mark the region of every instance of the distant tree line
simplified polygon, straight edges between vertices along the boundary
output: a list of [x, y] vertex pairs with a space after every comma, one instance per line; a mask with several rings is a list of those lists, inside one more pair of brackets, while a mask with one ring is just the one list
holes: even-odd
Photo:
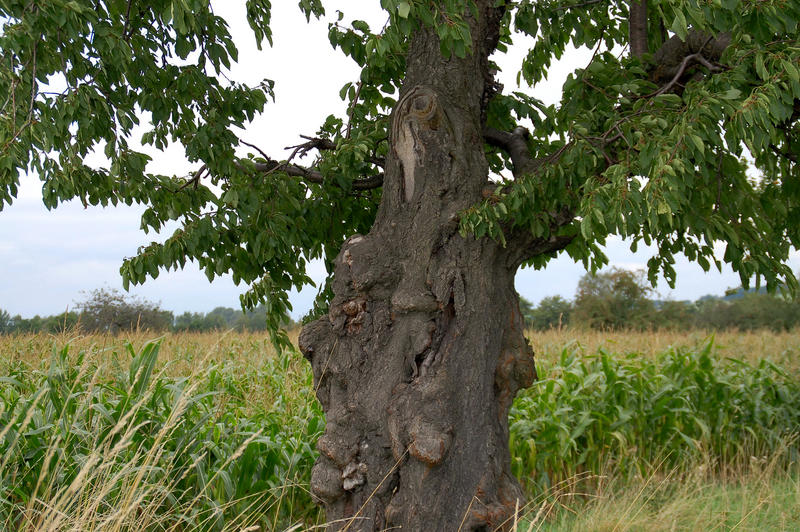
[[[23, 318], [18, 315], [12, 316], [6, 311], [0, 308], [0, 334], [19, 333], [54, 333], [76, 330], [116, 334], [129, 331], [144, 330], [157, 332], [176, 331], [207, 332], [215, 330], [266, 331], [266, 310], [262, 305], [249, 312], [223, 307], [218, 307], [208, 313], [196, 312], [186, 312], [177, 316], [170, 311], [161, 309], [159, 304], [139, 298], [126, 295], [114, 289], [98, 289], [88, 293], [84, 300], [77, 303], [75, 309], [57, 315], [42, 317], [37, 315], [31, 318]], [[294, 323], [287, 323], [290, 328]]]
[[560, 296], [545, 297], [536, 307], [526, 300], [521, 300], [521, 311], [529, 327], [539, 330], [572, 326], [603, 330], [638, 329], [687, 329], [692, 328], [753, 330], [757, 329], [788, 330], [800, 326], [800, 301], [793, 301], [778, 294], [769, 294], [764, 291], [749, 292], [739, 289], [723, 297], [705, 296], [695, 301], [666, 301], [654, 299], [655, 293], [642, 272], [614, 268], [595, 275], [587, 274], [580, 280], [574, 299], [570, 301]]
[[[639, 329], [686, 329], [690, 328], [751, 330], [764, 328], [779, 331], [800, 327], [800, 302], [763, 292], [746, 292], [740, 289], [724, 297], [705, 296], [695, 301], [665, 301], [652, 298], [655, 293], [641, 271], [612, 269], [595, 275], [587, 274], [580, 279], [574, 299], [570, 301], [560, 296], [545, 297], [536, 306], [522, 297], [520, 305], [527, 326], [537, 330], [574, 326], [602, 330]], [[134, 330], [203, 332], [217, 330], [266, 331], [266, 311], [262, 305], [247, 313], [232, 308], [218, 307], [208, 313], [186, 312], [176, 316], [153, 302], [129, 296], [112, 289], [99, 289], [88, 293], [85, 299], [76, 304], [75, 310], [51, 316], [26, 318], [12, 315], [0, 308], [0, 333], [54, 333], [79, 329], [86, 332], [104, 332], [113, 334]]]

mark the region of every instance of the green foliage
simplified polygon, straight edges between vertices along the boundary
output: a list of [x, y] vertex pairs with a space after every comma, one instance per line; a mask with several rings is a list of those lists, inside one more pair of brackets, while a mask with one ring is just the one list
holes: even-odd
[[[353, 181], [380, 173], [375, 161], [389, 154], [388, 124], [406, 68], [405, 56], [411, 36], [423, 27], [437, 32], [444, 57], [461, 58], [473, 51], [467, 22], [478, 8], [473, 0], [380, 0], [389, 22], [378, 31], [358, 19], [345, 26], [342, 13], [329, 27], [329, 42], [361, 67], [360, 77], [340, 89], [348, 116], [329, 116], [316, 134], [334, 145], [313, 163], [323, 182], [305, 182], [260, 154], [239, 155], [248, 144], [238, 136], [274, 95], [270, 79], [252, 87], [229, 81], [229, 68], [239, 55], [226, 22], [214, 13], [209, 0], [55, 0], [43, 3], [14, 0], [0, 4], [0, 206], [13, 202], [22, 172], [34, 172], [42, 182], [44, 203], [50, 208], [75, 197], [87, 205], [145, 204], [141, 225], [147, 233], [175, 220], [181, 227], [162, 242], [146, 246], [120, 267], [125, 287], [195, 260], [210, 280], [227, 272], [249, 288], [240, 301], [248, 309], [264, 302], [269, 329], [275, 333], [290, 309], [287, 292], [312, 282], [305, 272], [308, 260], [323, 259], [329, 269], [346, 237], [370, 230], [381, 192], [353, 190]], [[800, 89], [800, 48], [797, 43], [800, 2], [650, 0], [650, 52], [661, 46], [668, 30], [686, 39], [694, 30], [732, 38], [718, 65], [689, 64], [692, 80], [678, 90], [662, 90], [650, 74], [656, 66], [650, 53], [640, 60], [619, 53], [628, 46], [628, 1], [497, 1], [505, 10], [498, 49], [504, 52], [520, 34], [536, 38], [518, 72], [519, 79], [538, 84], [570, 46], [595, 48], [591, 61], [568, 76], [559, 105], [546, 106], [528, 93], [497, 94], [488, 104], [487, 125], [508, 130], [521, 123], [532, 125], [528, 144], [533, 158], [543, 162], [536, 171], [498, 187], [495, 196], [463, 213], [462, 231], [504, 240], [507, 230], [522, 230], [545, 240], [553, 235], [574, 237], [565, 251], [595, 272], [608, 262], [600, 248], [610, 234], [659, 247], [647, 268], [652, 282], [660, 271], [674, 284], [674, 256], [681, 253], [707, 269], [725, 262], [740, 274], [743, 286], [765, 279], [769, 288], [797, 289], [797, 280], [786, 264], [791, 246], [800, 247], [800, 171], [796, 162]], [[182, 175], [160, 176], [147, 168], [151, 158], [139, 145], [161, 150], [171, 144], [182, 148], [189, 164]], [[248, 0], [245, 12], [258, 44], [271, 43], [271, 2]], [[505, 153], [487, 146], [487, 158], [494, 173], [511, 167]], [[325, 14], [322, 0], [300, 0], [299, 7], [308, 19]], [[322, 312], [332, 292], [322, 286], [316, 312]], [[570, 213], [572, 222], [556, 229], [558, 213]], [[530, 259], [533, 266], [544, 267], [551, 255]], [[289, 346], [287, 336], [274, 334], [275, 345]], [[717, 243], [726, 245], [721, 261], [713, 253]], [[759, 175], [747, 174], [749, 154]]]
[[[625, 357], [615, 356], [601, 350], [596, 355], [580, 356], [577, 349], [565, 348], [556, 364], [539, 369], [541, 380], [517, 398], [511, 411], [510, 434], [513, 471], [530, 488], [545, 489], [582, 472], [601, 473], [609, 464], [620, 477], [686, 467], [710, 457], [721, 470], [744, 457], [769, 456], [800, 430], [800, 386], [797, 379], [765, 360], [754, 366], [734, 360], [721, 361], [711, 356], [713, 340], [697, 353], [683, 349], [667, 351], [654, 362], [635, 354]], [[790, 461], [799, 459], [796, 439], [785, 459]]]
[[[696, 77], [677, 93], [661, 91], [648, 74], [654, 66], [649, 55], [642, 61], [617, 52], [628, 45], [627, 19], [629, 2], [518, 2], [508, 23], [536, 40], [518, 74], [531, 84], [542, 80], [553, 62], [570, 46], [596, 48], [590, 63], [567, 77], [559, 106], [546, 106], [522, 94], [505, 95], [490, 106], [489, 124], [503, 129], [528, 118], [533, 124], [529, 145], [535, 158], [545, 162], [534, 173], [510, 183], [481, 207], [470, 211], [462, 223], [468, 230], [491, 234], [493, 226], [511, 223], [546, 239], [551, 233], [552, 214], [566, 209], [575, 214], [574, 223], [558, 230], [561, 235], [576, 235], [566, 252], [596, 272], [608, 262], [598, 246], [611, 234], [658, 246], [658, 254], [647, 264], [651, 282], [662, 271], [670, 285], [674, 284], [674, 255], [680, 252], [706, 269], [721, 263], [714, 255], [714, 243], [725, 242], [724, 261], [740, 274], [743, 286], [764, 278], [771, 290], [783, 283], [793, 293], [798, 283], [786, 264], [791, 246], [800, 246], [799, 171], [790, 154], [798, 154], [797, 103], [800, 98], [800, 48], [797, 43], [800, 2], [708, 2], [664, 0], [648, 1], [651, 28], [665, 27], [684, 37], [690, 28], [716, 35], [727, 31], [732, 40], [722, 57], [720, 71], [712, 74], [703, 66], [689, 65]], [[753, 156], [759, 176], [750, 178], [745, 155]], [[661, 44], [662, 31], [651, 31], [651, 52]], [[492, 159], [495, 172], [511, 166], [509, 160]], [[542, 268], [551, 256], [534, 259], [532, 265]]]
[[636, 328], [646, 327], [652, 320], [654, 305], [648, 296], [652, 293], [652, 289], [646, 283], [643, 272], [614, 268], [602, 273], [584, 275], [579, 282], [575, 298], [573, 317], [574, 323], [602, 330], [618, 329], [627, 327]]
[[[299, 521], [314, 521], [317, 512], [305, 488], [314, 458], [313, 444], [324, 428], [323, 414], [316, 403], [308, 401], [287, 410], [286, 385], [290, 359], [300, 355], [288, 352], [253, 370], [252, 381], [269, 386], [276, 399], [275, 404], [253, 404], [243, 370], [232, 364], [210, 365], [202, 377], [168, 378], [156, 372], [159, 343], [150, 343], [137, 353], [128, 344], [123, 353], [110, 353], [119, 366], [112, 378], [98, 382], [98, 368], [86, 361], [83, 354], [71, 355], [67, 347], [54, 351], [48, 367], [41, 369], [18, 367], [0, 379], [0, 527], [7, 529], [44, 529], [58, 520], [64, 529], [93, 529], [104, 522], [150, 530], [239, 530], [255, 525], [265, 529], [283, 529]], [[309, 375], [303, 384], [311, 387]]]
[[707, 328], [735, 328], [739, 330], [770, 329], [776, 331], [787, 331], [800, 326], [800, 302], [758, 293], [747, 293], [742, 297], [731, 299], [707, 299], [698, 302], [696, 315], [694, 322], [697, 326]]
[[536, 330], [546, 330], [554, 328], [559, 328], [569, 325], [571, 320], [571, 316], [574, 309], [573, 304], [566, 300], [560, 296], [551, 296], [543, 298], [538, 305], [534, 308], [530, 303], [523, 299], [525, 306], [521, 301], [521, 309], [527, 326], [531, 327]]
[[87, 331], [116, 334], [122, 331], [143, 330], [163, 331], [171, 327], [173, 320], [172, 312], [161, 310], [158, 304], [141, 299], [129, 297], [114, 289], [106, 289], [102, 288], [91, 291], [84, 300], [77, 304], [77, 308], [80, 312], [80, 326]]

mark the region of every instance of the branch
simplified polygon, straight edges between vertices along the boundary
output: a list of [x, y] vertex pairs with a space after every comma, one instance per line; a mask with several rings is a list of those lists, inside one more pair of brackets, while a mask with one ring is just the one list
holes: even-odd
[[510, 155], [513, 167], [513, 174], [515, 178], [535, 170], [539, 165], [539, 161], [531, 157], [529, 148], [527, 144], [529, 133], [524, 127], [517, 127], [511, 132], [501, 131], [490, 127], [486, 127], [483, 132], [484, 140], [491, 146], [503, 149]]
[[130, 16], [133, 0], [128, 0], [127, 5], [124, 23], [122, 34], [123, 39], [128, 43], [130, 39], [130, 35], [128, 34], [129, 28]]
[[571, 210], [565, 208], [557, 213], [550, 213], [552, 217], [550, 225], [550, 236], [545, 238], [534, 238], [528, 230], [517, 230], [509, 241], [508, 248], [510, 252], [508, 259], [510, 266], [517, 267], [521, 264], [537, 256], [556, 252], [565, 249], [578, 235], [555, 235], [559, 229], [571, 223], [574, 219], [574, 215]]
[[678, 36], [674, 36], [663, 43], [653, 56], [655, 66], [650, 75], [651, 81], [663, 87], [653, 95], [661, 94], [675, 87], [684, 75], [689, 64], [694, 61], [704, 66], [712, 72], [719, 72], [727, 68], [717, 63], [730, 42], [730, 35], [725, 33], [715, 36], [696, 30], [690, 30], [685, 41], [681, 40]]
[[629, 33], [630, 49], [632, 57], [642, 58], [648, 51], [648, 25], [647, 0], [631, 0], [629, 11]]
[[195, 174], [175, 191], [173, 192], [178, 192], [183, 190], [192, 185], [195, 190], [197, 189], [200, 179], [205, 175], [210, 173], [208, 170], [207, 165], [204, 164]]
[[[285, 148], [293, 150], [286, 162], [280, 162], [273, 159], [257, 146], [240, 139], [242, 144], [254, 149], [264, 158], [265, 162], [253, 162], [255, 170], [268, 175], [277, 171], [284, 172], [291, 177], [299, 177], [310, 183], [323, 184], [327, 181], [322, 173], [313, 168], [308, 168], [291, 163], [294, 158], [298, 156], [302, 158], [310, 151], [314, 149], [320, 151], [327, 150], [332, 151], [337, 148], [337, 144], [329, 139], [301, 135], [307, 142]], [[352, 184], [352, 189], [358, 191], [368, 190], [378, 188], [383, 185], [383, 173], [362, 179], [354, 180]], [[367, 159], [370, 163], [380, 167], [384, 166], [386, 161], [382, 158], [373, 156]], [[237, 167], [244, 169], [243, 165], [237, 163]], [[337, 184], [330, 180], [329, 183]]]
[[780, 148], [780, 147], [774, 144], [770, 144], [770, 149], [776, 154], [783, 157], [794, 163], [798, 163], [798, 154], [793, 153], [789, 150]]
[[[292, 177], [299, 177], [310, 183], [319, 184], [325, 184], [326, 180], [322, 173], [315, 169], [302, 167], [288, 162], [283, 163], [269, 159], [265, 162], [258, 162], [253, 164], [256, 171], [264, 173], [268, 175], [276, 171], [283, 172]], [[384, 174], [377, 175], [352, 181], [352, 190], [359, 191], [369, 190], [381, 187], [383, 184]], [[335, 181], [327, 181], [327, 183], [339, 186]], [[239, 163], [239, 168], [244, 168]]]
[[710, 72], [719, 72], [724, 70], [722, 67], [712, 64], [699, 52], [698, 52], [685, 57], [682, 61], [674, 76], [669, 82], [653, 93], [641, 97], [644, 98], [651, 98], [665, 93], [673, 89], [676, 84], [678, 84], [689, 64], [695, 61], [706, 67]]
[[359, 99], [363, 84], [361, 80], [357, 84], [357, 89], [350, 107], [348, 115], [348, 122], [346, 130], [345, 138], [349, 139], [350, 137], [353, 117], [356, 106]]
[[[333, 151], [337, 149], [337, 145], [332, 140], [316, 137], [312, 137], [301, 135], [307, 142], [292, 146], [285, 147], [293, 150], [288, 160], [289, 161], [293, 160], [295, 156], [299, 155], [302, 159], [310, 150], [315, 149], [319, 151]], [[385, 159], [380, 157], [370, 156], [367, 161], [382, 168], [385, 166]], [[259, 150], [262, 155], [265, 154]]]

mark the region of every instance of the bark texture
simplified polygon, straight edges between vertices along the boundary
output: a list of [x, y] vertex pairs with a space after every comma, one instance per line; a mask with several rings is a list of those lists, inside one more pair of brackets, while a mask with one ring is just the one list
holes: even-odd
[[633, 57], [643, 57], [648, 51], [648, 9], [647, 0], [631, 0], [630, 4], [629, 31], [630, 50]]
[[489, 239], [462, 238], [458, 232], [458, 213], [479, 201], [489, 173], [483, 147], [482, 107], [490, 80], [487, 57], [496, 45], [501, 12], [488, 0], [478, 1], [480, 18], [470, 20], [475, 53], [464, 59], [443, 60], [436, 35], [421, 30], [412, 41], [407, 60], [407, 77], [394, 113], [390, 140], [393, 147], [386, 162], [383, 198], [375, 223], [369, 234], [352, 236], [336, 259], [334, 294], [329, 315], [304, 327], [299, 346], [312, 365], [318, 397], [326, 413], [327, 427], [317, 446], [321, 454], [312, 472], [312, 492], [325, 503], [330, 528], [365, 531], [386, 529], [456, 531], [507, 529], [516, 504], [524, 497], [510, 470], [507, 414], [515, 393], [535, 379], [532, 351], [525, 338], [513, 280], [520, 258]]

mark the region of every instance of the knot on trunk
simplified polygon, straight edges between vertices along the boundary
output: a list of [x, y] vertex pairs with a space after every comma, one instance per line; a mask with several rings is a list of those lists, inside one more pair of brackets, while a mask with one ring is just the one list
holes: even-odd
[[465, 526], [464, 530], [511, 530], [513, 515], [517, 508], [524, 505], [524, 495], [516, 482], [510, 477], [505, 474], [496, 477], [492, 474], [485, 474], [474, 494], [473, 502]]
[[356, 298], [346, 302], [342, 306], [342, 311], [346, 317], [345, 320], [345, 329], [348, 334], [357, 334], [360, 330], [365, 320], [367, 308], [367, 303], [365, 299], [361, 298]]
[[410, 203], [417, 188], [415, 181], [417, 167], [421, 165], [426, 152], [426, 133], [439, 131], [446, 117], [439, 102], [439, 97], [434, 89], [424, 86], [416, 86], [407, 92], [398, 103], [391, 131], [393, 149], [403, 168], [403, 187], [405, 201]]
[[451, 430], [438, 427], [434, 424], [417, 417], [412, 422], [409, 432], [411, 440], [409, 447], [409, 453], [418, 460], [431, 467], [438, 465], [442, 462], [452, 442]]
[[347, 465], [341, 475], [343, 489], [347, 491], [351, 491], [362, 485], [366, 482], [366, 474], [368, 469], [365, 463], [352, 461]]

